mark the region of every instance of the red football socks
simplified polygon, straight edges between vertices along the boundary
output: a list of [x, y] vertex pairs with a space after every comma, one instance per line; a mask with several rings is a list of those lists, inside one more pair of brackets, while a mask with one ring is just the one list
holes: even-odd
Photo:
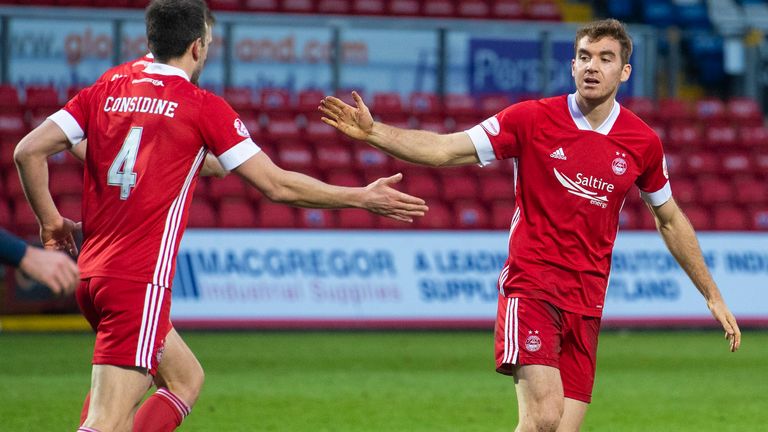
[[189, 413], [190, 409], [185, 402], [165, 388], [159, 388], [156, 392], [141, 405], [134, 419], [133, 432], [170, 432], [175, 430]]

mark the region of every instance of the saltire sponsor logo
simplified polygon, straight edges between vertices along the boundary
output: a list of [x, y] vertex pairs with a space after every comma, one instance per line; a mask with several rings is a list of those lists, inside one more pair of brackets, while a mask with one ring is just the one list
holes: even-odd
[[[569, 193], [589, 200], [591, 204], [604, 208], [606, 208], [608, 200], [607, 195], [600, 196], [598, 192], [592, 191], [582, 187], [580, 183], [571, 179], [554, 168], [553, 170], [556, 178], [566, 189]], [[613, 185], [595, 179], [591, 177], [584, 177], [584, 180], [588, 183], [598, 182], [599, 188], [607, 188], [609, 191], [613, 189]]]

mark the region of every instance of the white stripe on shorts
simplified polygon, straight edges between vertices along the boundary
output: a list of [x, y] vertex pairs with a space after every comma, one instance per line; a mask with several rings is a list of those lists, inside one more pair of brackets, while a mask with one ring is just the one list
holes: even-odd
[[165, 289], [157, 285], [149, 283], [147, 286], [140, 330], [137, 345], [135, 361], [135, 366], [150, 369], [152, 366], [152, 354], [157, 328], [159, 315], [162, 308], [163, 300]]
[[507, 364], [516, 364], [519, 352], [518, 337], [518, 298], [512, 298], [508, 300], [506, 317], [505, 318], [505, 327], [504, 331], [505, 335], [505, 349], [502, 363]]

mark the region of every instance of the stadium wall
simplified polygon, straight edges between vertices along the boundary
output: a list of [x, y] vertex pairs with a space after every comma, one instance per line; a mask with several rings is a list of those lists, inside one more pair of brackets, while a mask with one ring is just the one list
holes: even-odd
[[[182, 241], [174, 284], [173, 321], [180, 327], [233, 328], [464, 328], [468, 327], [489, 328], [495, 318], [498, 275], [506, 257], [507, 232], [364, 231], [339, 233], [332, 231], [190, 230]], [[618, 235], [603, 321], [610, 326], [649, 327], [698, 326], [714, 324], [701, 296], [666, 249], [660, 237], [655, 232], [625, 232]], [[768, 234], [707, 232], [699, 235], [706, 260], [730, 307], [744, 325], [768, 326], [768, 294], [764, 283], [768, 270]]]

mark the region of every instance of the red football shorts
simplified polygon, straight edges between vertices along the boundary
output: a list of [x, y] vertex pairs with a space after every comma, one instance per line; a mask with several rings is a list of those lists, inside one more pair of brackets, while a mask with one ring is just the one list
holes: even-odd
[[118, 366], [146, 368], [153, 376], [161, 357], [166, 336], [171, 328], [170, 318], [171, 290], [151, 284], [111, 278], [94, 277], [89, 279], [82, 280], [76, 292], [76, 298], [82, 313], [96, 332], [93, 363]]
[[559, 309], [544, 300], [524, 298], [508, 298], [500, 296], [495, 331], [495, 352], [497, 372], [513, 376], [517, 365], [543, 365], [559, 368], [565, 397], [589, 403], [594, 382], [598, 336], [601, 318], [581, 315]]

